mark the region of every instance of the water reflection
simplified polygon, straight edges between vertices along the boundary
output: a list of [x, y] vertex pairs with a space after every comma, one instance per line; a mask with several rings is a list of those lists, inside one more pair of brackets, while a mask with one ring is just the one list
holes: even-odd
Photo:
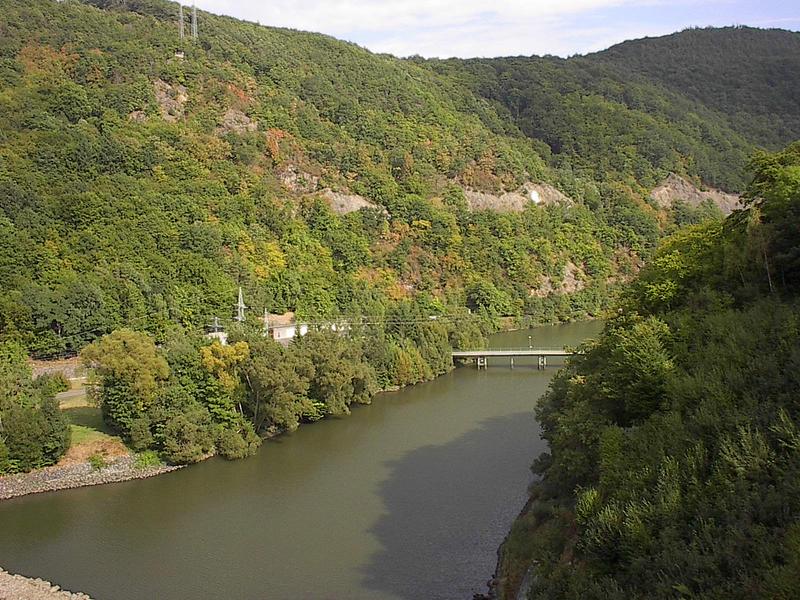
[[[417, 600], [424, 589], [424, 597], [433, 600], [468, 599], [475, 593], [485, 591], [484, 581], [476, 580], [476, 571], [488, 577], [493, 572], [495, 556], [485, 549], [499, 546], [505, 531], [525, 501], [526, 481], [520, 476], [531, 457], [528, 453], [531, 438], [538, 439], [538, 428], [531, 413], [525, 412], [487, 419], [476, 429], [447, 444], [422, 447], [389, 464], [391, 475], [380, 487], [379, 493], [387, 509], [371, 531], [381, 543], [381, 550], [372, 557], [365, 569], [365, 584], [368, 588], [390, 593], [398, 598]], [[506, 451], [509, 442], [526, 450], [510, 455]], [[502, 439], [503, 452], [492, 451]], [[515, 480], [517, 484], [509, 488], [508, 482]]]

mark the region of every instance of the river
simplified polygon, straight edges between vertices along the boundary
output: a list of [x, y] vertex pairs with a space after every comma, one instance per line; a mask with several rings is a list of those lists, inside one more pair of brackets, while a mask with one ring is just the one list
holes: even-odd
[[[152, 479], [31, 496], [0, 502], [0, 566], [12, 572], [54, 581], [66, 589], [88, 593], [98, 600], [304, 599], [367, 600], [470, 600], [474, 593], [483, 592], [495, 566], [497, 549], [525, 501], [532, 459], [546, 449], [532, 411], [556, 370], [537, 371], [534, 360], [517, 360], [513, 371], [506, 360], [495, 358], [486, 372], [467, 366], [426, 384], [378, 396], [370, 407], [355, 407], [352, 416], [318, 422], [266, 443], [256, 457], [234, 463], [216, 459]], [[600, 331], [600, 323], [579, 323], [495, 335], [492, 347], [524, 347], [530, 334], [536, 346], [574, 345]]]

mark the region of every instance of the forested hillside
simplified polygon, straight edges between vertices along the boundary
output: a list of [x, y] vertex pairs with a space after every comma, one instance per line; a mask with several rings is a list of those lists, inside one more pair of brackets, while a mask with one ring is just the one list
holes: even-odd
[[[324, 319], [340, 314], [382, 317], [392, 303], [413, 302], [428, 314], [444, 314], [464, 306], [493, 315], [530, 314], [543, 321], [597, 312], [608, 295], [607, 286], [632, 271], [660, 234], [654, 211], [624, 187], [551, 171], [532, 142], [483, 100], [419, 65], [371, 53], [324, 36], [267, 28], [201, 13], [201, 36], [197, 42], [178, 39], [177, 5], [155, 0], [68, 2], [3, 0], [0, 49], [0, 229], [0, 331], [41, 357], [77, 348], [123, 325], [150, 332], [161, 340], [174, 326], [200, 330], [216, 315], [229, 319], [239, 285], [255, 313], [295, 310], [301, 318]], [[566, 189], [572, 202], [529, 207], [521, 213], [470, 212], [464, 190], [494, 193], [516, 189], [526, 181], [548, 182]], [[342, 194], [367, 208], [341, 215], [330, 210], [330, 195]]]
[[[294, 312], [308, 320], [357, 315], [384, 316], [393, 304], [409, 302], [426, 314], [450, 314], [464, 307], [492, 315], [526, 315], [539, 322], [596, 314], [609, 299], [611, 287], [633, 274], [671, 223], [701, 220], [708, 211], [660, 213], [646, 201], [649, 190], [671, 172], [737, 191], [744, 183], [740, 168], [754, 144], [709, 107], [639, 76], [629, 80], [594, 59], [518, 59], [437, 63], [380, 56], [322, 35], [269, 28], [200, 12], [200, 40], [178, 39], [177, 4], [156, 0], [0, 1], [0, 338], [18, 341], [39, 357], [75, 350], [122, 325], [149, 332], [161, 340], [174, 327], [202, 330], [214, 316], [229, 318], [239, 285], [253, 311]], [[525, 192], [534, 184], [547, 186], [552, 201], [519, 205], [512, 211], [491, 210], [504, 192]], [[470, 200], [476, 193], [487, 210], [472, 210]]]
[[749, 139], [774, 150], [800, 137], [800, 115], [797, 108], [800, 103], [800, 33], [780, 30], [765, 30], [747, 27], [728, 27], [719, 29], [690, 29], [670, 36], [626, 42], [599, 53], [588, 56], [585, 60], [610, 66], [622, 73], [634, 73], [656, 82], [724, 115], [734, 128]]
[[756, 177], [748, 189], [748, 208], [721, 222], [688, 227], [664, 242], [626, 294], [618, 313], [608, 324], [599, 340], [586, 346], [556, 378], [537, 411], [552, 452], [541, 457], [533, 468], [544, 476], [506, 544], [502, 574], [502, 597], [513, 598], [527, 568], [530, 598], [620, 598], [795, 598], [800, 587], [800, 533], [796, 520], [800, 505], [800, 407], [797, 400], [800, 389], [800, 311], [797, 294], [800, 289], [800, 143], [780, 153], [760, 155], [752, 164]]
[[739, 192], [745, 183], [745, 165], [754, 144], [775, 149], [800, 138], [800, 83], [796, 74], [800, 68], [800, 33], [746, 28], [690, 29], [670, 36], [627, 42], [596, 54], [565, 59], [554, 57], [524, 57], [468, 60], [426, 61], [429, 67], [466, 86], [491, 102], [530, 138], [545, 142], [553, 153], [548, 162], [602, 179], [620, 179], [634, 186], [654, 187], [667, 171], [699, 177], [703, 183]]

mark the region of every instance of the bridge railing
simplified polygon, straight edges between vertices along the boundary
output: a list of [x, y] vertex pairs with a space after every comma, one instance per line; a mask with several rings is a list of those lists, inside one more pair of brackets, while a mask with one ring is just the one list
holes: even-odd
[[524, 351], [528, 352], [543, 351], [564, 351], [570, 348], [563, 346], [536, 346], [532, 347], [526, 346], [522, 347], [497, 347], [473, 349], [454, 349], [453, 352], [471, 352], [494, 351]]

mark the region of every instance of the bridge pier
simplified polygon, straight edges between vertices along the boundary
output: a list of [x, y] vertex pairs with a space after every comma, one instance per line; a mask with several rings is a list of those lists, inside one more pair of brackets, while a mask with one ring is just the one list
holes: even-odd
[[514, 356], [510, 357], [510, 366], [513, 371], [514, 368]]
[[541, 370], [545, 370], [547, 366], [547, 360], [546, 356], [541, 356], [541, 354], [538, 358], [538, 369]]
[[485, 356], [478, 356], [476, 359], [477, 366], [478, 370], [483, 369], [485, 370], [488, 369], [488, 358]]

